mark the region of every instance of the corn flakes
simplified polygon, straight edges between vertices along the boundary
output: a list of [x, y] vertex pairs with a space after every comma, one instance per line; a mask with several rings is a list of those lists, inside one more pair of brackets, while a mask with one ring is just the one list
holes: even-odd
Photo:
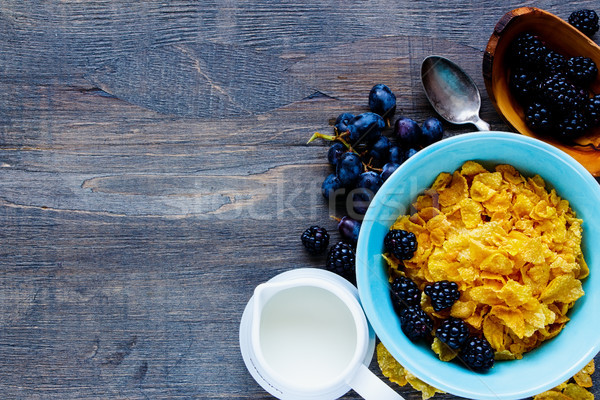
[[401, 386], [405, 386], [408, 382], [415, 390], [422, 392], [422, 399], [426, 400], [432, 397], [437, 393], [445, 393], [439, 390], [417, 378], [413, 374], [408, 371], [399, 363], [392, 356], [382, 343], [378, 343], [376, 350], [378, 363], [383, 375], [391, 381]]
[[[429, 399], [437, 393], [444, 393], [444, 392], [420, 380], [403, 367], [380, 342], [376, 346], [377, 361], [383, 375], [391, 381], [401, 386], [405, 386], [408, 383], [416, 390], [421, 392], [423, 400]], [[547, 391], [536, 395], [532, 400], [594, 400], [594, 395], [586, 389], [593, 386], [591, 375], [595, 372], [595, 364], [593, 358], [584, 368], [567, 381]], [[440, 356], [440, 359], [447, 361], [452, 360], [456, 355], [455, 351], [449, 348], [435, 337], [432, 346], [433, 351]], [[496, 353], [496, 359], [505, 360], [515, 360], [514, 354], [504, 350]], [[501, 324], [490, 324], [494, 329], [498, 329]]]
[[533, 400], [552, 400], [556, 399], [573, 400], [594, 400], [594, 395], [585, 388], [592, 387], [592, 380], [591, 376], [594, 372], [595, 366], [593, 358], [584, 368], [567, 381], [550, 390], [546, 391], [535, 396]]
[[[567, 312], [583, 294], [582, 281], [589, 273], [581, 248], [582, 222], [564, 199], [560, 198], [553, 188], [548, 190], [543, 179], [538, 175], [526, 178], [510, 165], [498, 165], [491, 172], [475, 161], [468, 161], [451, 174], [446, 172], [439, 174], [432, 186], [421, 194], [412, 205], [412, 213], [398, 218], [391, 228], [414, 232], [419, 245], [412, 259], [401, 262], [386, 254], [391, 277], [398, 273], [408, 276], [422, 289], [430, 282], [445, 280], [456, 282], [462, 295], [445, 315], [436, 315], [427, 303], [421, 305], [435, 317], [453, 316], [464, 320], [475, 330], [482, 332], [495, 350], [498, 359], [518, 359], [544, 341], [556, 336], [568, 321]], [[440, 356], [449, 357], [438, 344], [435, 350]]]

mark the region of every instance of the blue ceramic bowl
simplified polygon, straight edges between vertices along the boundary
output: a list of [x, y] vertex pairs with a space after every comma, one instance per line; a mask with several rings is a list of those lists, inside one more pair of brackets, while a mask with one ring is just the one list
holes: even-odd
[[[366, 314], [380, 340], [401, 364], [420, 379], [439, 389], [462, 397], [478, 399], [521, 399], [551, 388], [565, 381], [586, 365], [600, 351], [600, 252], [594, 251], [600, 241], [600, 186], [587, 170], [565, 153], [539, 140], [513, 133], [497, 132], [478, 133], [457, 136], [443, 140], [422, 150], [408, 160], [388, 179], [375, 196], [364, 218], [357, 246], [357, 281], [360, 298]], [[562, 197], [570, 202], [578, 217], [583, 219], [583, 251], [591, 273], [582, 285], [586, 293], [569, 312], [570, 321], [558, 336], [525, 355], [522, 360], [498, 361], [488, 373], [473, 373], [458, 363], [440, 361], [428, 345], [411, 343], [402, 332], [390, 299], [387, 270], [382, 256], [384, 236], [398, 216], [408, 212], [408, 205], [425, 189], [429, 187], [440, 172], [452, 172], [468, 160], [474, 160], [489, 168], [501, 163], [513, 165], [525, 176], [539, 175]]]

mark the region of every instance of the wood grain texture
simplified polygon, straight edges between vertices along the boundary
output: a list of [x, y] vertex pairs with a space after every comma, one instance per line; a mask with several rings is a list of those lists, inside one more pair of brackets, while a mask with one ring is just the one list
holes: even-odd
[[[483, 92], [481, 54], [498, 18], [515, 6], [508, 1], [456, 2], [449, 1], [279, 2], [266, 0], [186, 2], [51, 1], [42, 2], [5, 0], [0, 5], [0, 288], [0, 392], [5, 399], [269, 399], [245, 369], [238, 347], [238, 327], [242, 312], [255, 286], [280, 272], [303, 266], [321, 267], [325, 260], [304, 254], [298, 237], [309, 224], [320, 223], [336, 235], [332, 210], [320, 195], [320, 183], [329, 171], [324, 143], [305, 144], [314, 131], [331, 132], [330, 120], [343, 111], [365, 112], [368, 89], [376, 82], [388, 83], [399, 96], [399, 112], [418, 120], [434, 115], [420, 87], [417, 71], [422, 58], [433, 53], [445, 55], [467, 69]], [[572, 8], [593, 8], [595, 2], [526, 2], [566, 17]], [[482, 116], [496, 129], [507, 129], [484, 93]], [[408, 399], [421, 399], [420, 394], [407, 387], [397, 389]], [[445, 125], [448, 137], [473, 128]], [[359, 399], [352, 391], [344, 399]]]

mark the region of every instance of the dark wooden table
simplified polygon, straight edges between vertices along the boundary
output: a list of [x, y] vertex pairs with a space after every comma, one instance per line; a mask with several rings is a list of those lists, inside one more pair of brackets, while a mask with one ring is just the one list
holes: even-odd
[[[484, 90], [481, 72], [482, 52], [497, 20], [518, 4], [505, 0], [461, 2], [442, 0], [348, 2], [326, 1], [279, 2], [270, 0], [193, 2], [189, 1], [6, 1], [0, 4], [0, 392], [3, 399], [77, 399], [100, 398], [141, 399], [269, 399], [246, 370], [238, 347], [238, 328], [242, 312], [256, 285], [284, 271], [300, 267], [323, 267], [323, 258], [309, 258], [300, 244], [300, 232], [313, 223], [324, 225], [338, 239], [330, 208], [320, 195], [320, 184], [328, 172], [325, 143], [305, 144], [314, 131], [331, 132], [330, 120], [343, 111], [367, 112], [367, 93], [374, 83], [387, 83], [398, 96], [398, 113], [420, 121], [435, 114], [425, 99], [417, 72], [423, 57], [435, 53], [454, 59], [471, 74], [483, 93], [482, 117], [498, 130], [509, 129], [496, 114]], [[543, 8], [565, 18], [575, 9], [599, 6], [596, 1], [539, 1], [519, 3]], [[445, 125], [447, 136], [470, 131], [473, 127]], [[420, 399], [420, 394], [407, 387], [397, 389], [409, 399]], [[358, 399], [352, 391], [343, 398]]]

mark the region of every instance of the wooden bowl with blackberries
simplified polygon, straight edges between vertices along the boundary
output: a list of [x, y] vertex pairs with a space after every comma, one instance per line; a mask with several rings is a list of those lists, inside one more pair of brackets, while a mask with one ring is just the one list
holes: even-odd
[[497, 111], [512, 128], [522, 134], [545, 141], [568, 153], [582, 164], [596, 177], [600, 176], [600, 75], [598, 71], [600, 64], [600, 47], [592, 40], [598, 37], [598, 16], [594, 10], [576, 10], [565, 20], [549, 12], [537, 8], [523, 7], [508, 12], [497, 23], [486, 48], [483, 60], [483, 75], [487, 92]]

